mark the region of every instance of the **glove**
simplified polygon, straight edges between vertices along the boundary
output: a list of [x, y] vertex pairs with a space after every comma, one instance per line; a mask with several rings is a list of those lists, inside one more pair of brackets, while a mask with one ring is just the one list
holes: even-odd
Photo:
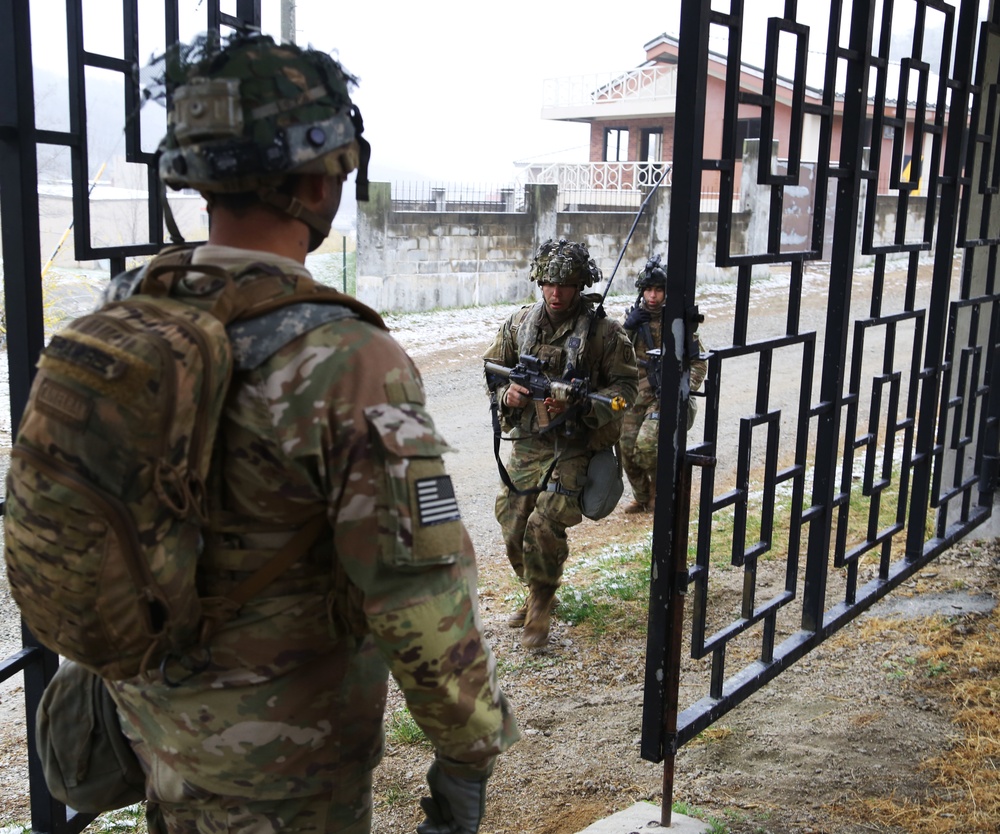
[[650, 312], [640, 305], [637, 305], [628, 312], [623, 325], [626, 329], [634, 330], [644, 323], [648, 323], [651, 319]]
[[477, 834], [485, 809], [486, 778], [478, 779], [467, 779], [449, 775], [436, 760], [426, 774], [431, 796], [422, 798], [419, 803], [427, 819], [417, 827], [418, 834]]

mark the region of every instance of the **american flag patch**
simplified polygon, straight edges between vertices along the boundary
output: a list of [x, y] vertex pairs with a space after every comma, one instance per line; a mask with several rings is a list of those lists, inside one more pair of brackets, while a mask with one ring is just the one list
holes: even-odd
[[447, 474], [429, 478], [418, 479], [415, 483], [419, 525], [426, 526], [460, 520], [460, 515], [451, 479]]

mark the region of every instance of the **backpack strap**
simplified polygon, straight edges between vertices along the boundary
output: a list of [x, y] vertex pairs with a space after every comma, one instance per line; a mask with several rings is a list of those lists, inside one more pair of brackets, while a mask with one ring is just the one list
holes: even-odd
[[227, 329], [232, 345], [235, 370], [246, 371], [255, 369], [291, 341], [324, 324], [348, 318], [358, 318], [357, 313], [338, 303], [317, 303], [306, 300], [293, 305], [288, 305], [257, 317], [238, 321], [228, 325]]
[[359, 318], [383, 330], [388, 329], [380, 315], [375, 311], [357, 299], [339, 291], [316, 283], [313, 279], [303, 276], [295, 276], [294, 285], [290, 285], [286, 277], [263, 274], [245, 282], [241, 281], [238, 287], [239, 308], [233, 317], [226, 321], [236, 321], [258, 317], [290, 304], [311, 303], [337, 304], [350, 310]]
[[260, 316], [287, 305], [305, 302], [338, 304], [350, 310], [363, 320], [383, 330], [388, 329], [380, 315], [371, 308], [349, 295], [317, 283], [307, 275], [288, 276], [269, 265], [252, 263], [234, 277], [230, 270], [211, 264], [192, 264], [195, 246], [172, 246], [165, 249], [145, 267], [136, 292], [157, 297], [176, 295], [177, 284], [189, 275], [202, 275], [207, 279], [199, 285], [197, 294], [186, 294], [181, 298], [186, 302], [205, 307], [224, 324]]
[[325, 510], [314, 516], [299, 529], [270, 559], [226, 596], [202, 599], [205, 622], [202, 632], [202, 644], [206, 643], [221, 625], [232, 619], [245, 603], [259, 594], [278, 577], [307, 554], [329, 525]]
[[163, 682], [169, 687], [176, 687], [205, 670], [211, 662], [210, 640], [224, 625], [234, 618], [245, 603], [263, 591], [269, 585], [308, 553], [318, 540], [328, 525], [325, 511], [321, 511], [304, 524], [268, 561], [227, 595], [201, 599], [203, 621], [198, 647], [194, 651], [202, 650], [201, 657], [188, 656], [186, 663], [179, 664], [183, 671], [180, 677], [174, 677], [170, 672], [172, 661], [181, 660], [178, 655], [168, 652], [161, 661], [160, 671]]

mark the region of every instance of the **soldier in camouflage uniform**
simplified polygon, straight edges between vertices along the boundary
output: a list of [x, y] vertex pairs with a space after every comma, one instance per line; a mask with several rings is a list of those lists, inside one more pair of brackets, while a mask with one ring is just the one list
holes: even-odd
[[[503, 532], [508, 558], [515, 572], [528, 586], [527, 602], [507, 621], [513, 627], [523, 627], [522, 644], [530, 649], [547, 645], [551, 610], [568, 553], [566, 530], [582, 521], [580, 495], [593, 452], [615, 445], [621, 432], [621, 416], [609, 404], [588, 399], [574, 404], [552, 397], [534, 401], [528, 388], [504, 379], [488, 379], [503, 430], [509, 433], [512, 445], [507, 467], [514, 491], [504, 484], [496, 498], [495, 513]], [[577, 377], [588, 381], [591, 392], [631, 403], [636, 396], [637, 376], [634, 351], [620, 324], [598, 314], [594, 304], [601, 297], [582, 293], [585, 288], [600, 280], [600, 272], [584, 244], [549, 240], [540, 246], [531, 265], [530, 277], [540, 285], [543, 300], [518, 310], [501, 327], [483, 360], [510, 368], [516, 364], [525, 353], [547, 363], [546, 373], [553, 379]]]
[[[371, 829], [372, 771], [383, 753], [383, 717], [389, 672], [398, 683], [413, 717], [435, 747], [420, 834], [476, 834], [484, 810], [485, 786], [497, 756], [519, 737], [478, 615], [474, 553], [440, 456], [447, 448], [426, 410], [419, 372], [371, 310], [345, 299], [345, 305], [296, 305], [252, 322], [233, 338], [236, 368], [219, 434], [218, 502], [198, 572], [204, 596], [225, 593], [266, 561], [307, 519], [324, 514], [329, 523], [309, 554], [257, 595], [212, 639], [205, 657], [176, 659], [156, 673], [118, 683], [114, 691], [124, 727], [146, 770], [150, 829], [177, 834], [225, 831], [363, 834]], [[170, 187], [197, 187], [208, 200], [211, 222], [209, 242], [194, 249], [191, 262], [223, 268], [250, 293], [256, 275], [281, 275], [291, 282], [309, 279], [304, 259], [329, 233], [347, 174], [358, 166], [359, 191], [368, 184], [361, 120], [348, 95], [349, 76], [327, 55], [247, 34], [218, 47], [208, 40], [167, 69], [177, 74], [173, 108], [161, 152], [160, 175]]]
[[[640, 371], [638, 398], [625, 415], [621, 441], [624, 469], [632, 489], [634, 500], [623, 510], [629, 514], [651, 512], [655, 506], [655, 500], [660, 394], [651, 380], [659, 382], [659, 357], [646, 355], [648, 350], [661, 347], [662, 309], [665, 299], [666, 275], [658, 255], [648, 261], [634, 284], [641, 293], [635, 305], [625, 313], [624, 327], [634, 347]], [[690, 385], [692, 392], [700, 389], [707, 371], [707, 363], [699, 358], [690, 364]], [[688, 428], [693, 424], [697, 405], [692, 397], [689, 401]], [[696, 331], [695, 338], [703, 354], [705, 349]]]

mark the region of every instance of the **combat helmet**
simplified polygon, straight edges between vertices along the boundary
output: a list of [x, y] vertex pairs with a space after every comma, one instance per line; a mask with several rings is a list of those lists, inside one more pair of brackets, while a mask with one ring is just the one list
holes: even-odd
[[367, 169], [371, 146], [362, 138], [363, 121], [347, 90], [357, 82], [331, 56], [320, 51], [276, 42], [270, 37], [253, 30], [237, 33], [223, 42], [214, 34], [201, 36], [188, 46], [180, 46], [166, 56], [164, 83], [172, 98], [166, 134], [160, 144], [159, 174], [163, 183], [174, 189], [195, 188], [211, 203], [214, 194], [253, 192], [268, 205], [303, 220], [313, 229], [316, 246], [330, 231], [330, 222], [307, 210], [279, 188], [289, 175], [308, 173], [345, 176], [357, 168], [357, 200], [368, 200]]
[[661, 256], [658, 254], [648, 260], [644, 268], [637, 276], [635, 282], [635, 287], [640, 290], [644, 290], [653, 287], [665, 289], [666, 283], [666, 275], [665, 270], [661, 265]]
[[532, 261], [529, 274], [530, 280], [542, 284], [574, 284], [585, 288], [601, 280], [602, 274], [585, 245], [561, 239], [557, 243], [550, 238], [539, 247]]

